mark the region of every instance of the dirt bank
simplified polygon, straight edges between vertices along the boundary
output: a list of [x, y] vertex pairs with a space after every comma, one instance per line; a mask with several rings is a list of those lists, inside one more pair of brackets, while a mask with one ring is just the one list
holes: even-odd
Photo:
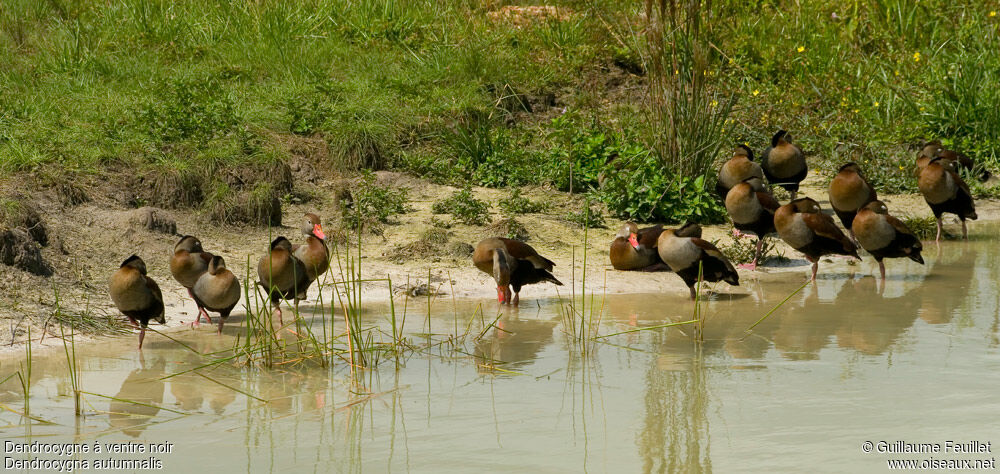
[[[194, 304], [168, 271], [168, 261], [180, 234], [198, 235], [207, 250], [225, 257], [228, 265], [241, 279], [247, 275], [248, 261], [252, 269], [273, 238], [283, 234], [295, 241], [303, 240], [297, 228], [300, 215], [312, 211], [322, 216], [329, 235], [337, 235], [339, 207], [336, 189], [343, 189], [343, 182], [317, 181], [310, 203], [284, 205], [284, 227], [262, 228], [215, 225], [195, 211], [130, 209], [111, 202], [96, 200], [74, 205], [40, 192], [31, 195], [49, 231], [49, 241], [41, 253], [54, 272], [49, 278], [2, 265], [5, 278], [0, 279], [0, 297], [5, 303], [0, 310], [0, 347], [9, 347], [26, 338], [29, 326], [34, 340], [47, 328], [50, 335], [58, 333], [58, 321], [87, 321], [91, 333], [128, 332], [107, 294], [107, 279], [123, 260], [135, 252], [146, 260], [150, 275], [162, 286], [167, 309], [168, 328], [179, 328], [191, 322], [196, 313]], [[365, 278], [391, 277], [398, 298], [408, 291], [419, 292], [430, 276], [430, 288], [445, 297], [494, 299], [492, 278], [474, 269], [464, 251], [489, 234], [484, 227], [456, 223], [446, 230], [434, 231], [435, 239], [426, 241], [432, 215], [449, 222], [449, 216], [431, 214], [432, 203], [450, 195], [455, 189], [394, 172], [379, 172], [379, 181], [408, 189], [411, 211], [399, 216], [378, 235], [364, 234], [361, 267]], [[538, 297], [569, 296], [575, 279], [577, 293], [583, 273], [584, 231], [564, 219], [568, 211], [582, 208], [582, 198], [538, 187], [524, 192], [529, 198], [550, 202], [550, 212], [515, 217], [526, 228], [531, 246], [556, 263], [554, 274], [566, 284], [562, 287], [546, 284], [526, 287], [522, 292], [522, 305]], [[608, 246], [621, 221], [609, 218], [605, 229], [591, 229], [587, 235], [587, 291], [599, 294], [671, 292], [686, 298], [687, 291], [682, 281], [671, 273], [614, 272], [608, 261]], [[770, 261], [753, 272], [740, 270], [742, 282], [806, 277], [809, 265], [799, 254], [776, 239], [775, 253], [788, 259]], [[931, 213], [919, 195], [881, 195], [895, 215], [927, 216]], [[829, 209], [821, 176], [811, 176], [801, 194], [815, 198]], [[372, 282], [365, 285], [364, 299], [381, 302], [389, 298], [388, 282]], [[1000, 219], [1000, 202], [979, 200], [977, 204], [980, 221]], [[728, 225], [705, 226], [705, 237], [725, 245], [731, 242]], [[508, 191], [474, 187], [477, 197], [493, 204], [508, 195]], [[867, 260], [853, 270], [871, 274], [878, 269]], [[746, 292], [746, 288], [729, 288], [720, 283], [720, 292]], [[326, 278], [340, 278], [336, 262]], [[491, 211], [493, 220], [501, 217], [495, 205]], [[333, 301], [328, 286], [323, 301]], [[310, 292], [310, 302], [317, 301], [315, 289]], [[971, 234], [976, 234], [977, 223], [970, 224]], [[836, 260], [835, 265], [847, 265], [846, 261]], [[199, 330], [212, 330], [204, 324]]]

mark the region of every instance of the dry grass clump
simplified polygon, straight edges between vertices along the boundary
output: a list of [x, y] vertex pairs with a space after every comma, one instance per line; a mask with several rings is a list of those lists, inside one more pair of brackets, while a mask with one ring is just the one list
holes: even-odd
[[130, 225], [134, 228], [141, 228], [153, 232], [164, 233], [170, 235], [175, 235], [177, 230], [177, 226], [176, 222], [168, 213], [161, 209], [150, 207], [144, 207], [131, 212], [129, 219]]
[[471, 255], [474, 249], [470, 244], [459, 241], [450, 241], [454, 234], [442, 228], [431, 227], [422, 232], [418, 240], [390, 249], [384, 256], [394, 263], [404, 263], [413, 259], [446, 257], [465, 258]]
[[495, 221], [486, 227], [482, 233], [483, 238], [496, 237], [503, 237], [523, 241], [529, 241], [530, 235], [525, 226], [513, 218], [503, 218]]
[[241, 224], [257, 226], [280, 226], [282, 221], [281, 201], [272, 186], [266, 183], [260, 183], [251, 190], [235, 190], [224, 184], [218, 186], [216, 190], [209, 198], [207, 204], [209, 217], [213, 222], [221, 224]]

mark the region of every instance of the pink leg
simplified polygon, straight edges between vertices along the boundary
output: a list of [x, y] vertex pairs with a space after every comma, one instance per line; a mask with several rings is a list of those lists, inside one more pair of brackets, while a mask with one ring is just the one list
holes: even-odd
[[879, 260], [879, 265], [881, 278], [884, 283], [886, 277], [885, 274], [885, 269], [884, 262], [880, 261]]
[[937, 230], [936, 243], [939, 244], [940, 242], [942, 231], [942, 220], [940, 217], [936, 219]]
[[141, 328], [140, 327], [139, 344], [138, 349], [141, 351], [143, 343], [145, 332], [145, 327]]
[[816, 281], [816, 277], [818, 268], [818, 259], [812, 263], [812, 274], [811, 279], [814, 283]]
[[961, 221], [962, 225], [963, 239], [967, 241], [968, 241], [967, 228], [966, 222], [963, 218]]
[[755, 271], [762, 251], [763, 245], [763, 238], [758, 238], [757, 242], [755, 246], [755, 251], [753, 260], [750, 265], [740, 265], [741, 268], [747, 268], [752, 271]]
[[696, 294], [695, 286], [693, 285], [689, 287], [690, 295], [690, 297], [692, 301], [696, 300], [697, 292]]
[[519, 293], [515, 293], [513, 297], [512, 305], [514, 306], [518, 306], [519, 304]]

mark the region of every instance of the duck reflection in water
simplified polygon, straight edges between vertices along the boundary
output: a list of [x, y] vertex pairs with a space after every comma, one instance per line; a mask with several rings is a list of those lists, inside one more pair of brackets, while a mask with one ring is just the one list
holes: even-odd
[[476, 366], [480, 372], [488, 371], [490, 367], [497, 366], [509, 370], [527, 365], [536, 359], [540, 351], [551, 343], [553, 336], [553, 331], [557, 324], [556, 320], [523, 319], [519, 317], [519, 310], [516, 309], [498, 320], [492, 334], [483, 338], [476, 343], [474, 353], [479, 362]]
[[165, 373], [166, 361], [162, 358], [157, 358], [153, 363], [147, 364], [144, 359], [140, 359], [140, 368], [131, 372], [123, 382], [118, 392], [110, 402], [109, 413], [109, 421], [111, 426], [127, 435], [135, 438], [139, 437], [155, 416], [159, 413], [165, 391], [165, 383], [161, 378]]

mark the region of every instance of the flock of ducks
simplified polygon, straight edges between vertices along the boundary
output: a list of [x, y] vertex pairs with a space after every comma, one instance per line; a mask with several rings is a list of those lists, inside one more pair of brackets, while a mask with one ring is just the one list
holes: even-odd
[[[800, 184], [809, 174], [805, 156], [785, 130], [780, 130], [772, 138], [759, 163], [755, 161], [752, 149], [745, 145], [738, 146], [719, 172], [716, 190], [732, 222], [735, 234], [754, 234], [757, 238], [752, 264], [741, 266], [755, 271], [766, 236], [774, 234], [803, 255], [812, 263], [811, 279], [815, 281], [820, 258], [827, 255], [842, 255], [860, 260], [859, 248], [866, 250], [879, 264], [881, 279], [885, 280], [884, 258], [908, 258], [923, 265], [921, 242], [903, 222], [890, 214], [885, 203], [878, 199], [876, 190], [865, 178], [859, 165], [853, 162], [842, 165], [829, 184], [829, 203], [847, 233], [839, 228], [833, 218], [823, 212], [818, 202], [808, 197], [797, 198]], [[665, 229], [662, 225], [640, 228], [633, 222], [626, 222], [610, 245], [609, 256], [614, 269], [626, 271], [673, 271], [686, 283], [694, 300], [700, 271], [702, 282], [724, 281], [734, 286], [739, 285], [739, 275], [735, 267], [715, 245], [701, 238], [701, 226], [690, 222], [677, 229]], [[962, 222], [963, 238], [967, 239], [966, 219], [977, 219], [970, 189], [958, 173], [959, 168], [975, 172], [983, 182], [990, 177], [989, 172], [977, 168], [972, 160], [963, 154], [943, 148], [941, 141], [931, 141], [920, 150], [916, 162], [919, 189], [936, 218], [938, 243], [941, 237], [943, 213], [955, 214]], [[474, 257], [475, 267], [495, 277], [499, 302], [517, 304], [517, 293], [522, 285], [546, 281], [562, 285], [550, 274], [553, 264], [525, 243], [508, 239], [486, 239], [477, 246]], [[768, 189], [777, 186], [790, 192], [790, 202], [782, 205]], [[514, 288], [515, 296], [511, 301], [509, 285]]]
[[[796, 198], [800, 184], [809, 173], [804, 155], [783, 129], [774, 135], [758, 164], [750, 147], [740, 144], [720, 170], [716, 190], [729, 215], [736, 234], [747, 233], [757, 237], [753, 262], [744, 267], [755, 270], [766, 237], [774, 233], [812, 262], [812, 280], [816, 277], [820, 257], [833, 254], [860, 259], [858, 248], [863, 248], [878, 262], [883, 282], [885, 278], [884, 258], [908, 258], [923, 265], [921, 242], [903, 222], [892, 216], [856, 163], [844, 163], [829, 184], [829, 201], [847, 234], [809, 197]], [[634, 222], [626, 222], [611, 243], [609, 255], [613, 268], [626, 271], [673, 271], [686, 283], [694, 300], [698, 281], [713, 282], [724, 281], [733, 286], [740, 285], [737, 269], [715, 245], [701, 238], [703, 229], [693, 222], [671, 230], [659, 225], [640, 229]], [[294, 246], [285, 236], [271, 241], [269, 253], [258, 261], [258, 284], [266, 293], [282, 325], [281, 303], [290, 300], [297, 305], [313, 282], [329, 268], [330, 254], [318, 215], [307, 213], [301, 228], [306, 242]], [[223, 257], [206, 252], [198, 238], [186, 235], [176, 244], [170, 262], [171, 275], [185, 288], [198, 307], [198, 316], [191, 326], [200, 324], [202, 316], [211, 324], [210, 312], [219, 313], [218, 332], [241, 297], [240, 281], [226, 267]], [[966, 219], [977, 219], [970, 190], [958, 173], [959, 168], [977, 171], [979, 179], [989, 178], [989, 172], [978, 170], [972, 160], [933, 141], [924, 146], [916, 158], [918, 187], [937, 220], [937, 242], [941, 236], [943, 213], [956, 214], [962, 223], [963, 237], [967, 239]], [[517, 305], [522, 286], [546, 282], [563, 285], [552, 273], [555, 264], [524, 242], [497, 237], [480, 240], [471, 257], [476, 268], [495, 279], [498, 303]], [[124, 261], [110, 279], [110, 294], [117, 308], [139, 329], [139, 349], [149, 321], [165, 323], [163, 297], [159, 286], [147, 274], [145, 262], [135, 254]], [[769, 190], [777, 185], [791, 193], [791, 201], [782, 205]]]
[[[266, 293], [279, 319], [279, 324], [283, 325], [280, 302], [291, 300], [297, 306], [298, 302], [306, 298], [306, 292], [313, 282], [329, 269], [330, 255], [319, 216], [308, 212], [300, 229], [306, 237], [305, 243], [294, 245], [285, 237], [279, 236], [271, 242], [269, 253], [258, 261], [258, 284]], [[241, 286], [237, 277], [226, 268], [223, 257], [204, 251], [201, 240], [186, 234], [175, 246], [170, 262], [170, 270], [175, 280], [188, 290], [198, 309], [198, 316], [191, 326], [199, 325], [202, 317], [212, 324], [208, 311], [219, 313], [218, 331], [221, 335], [225, 321], [241, 298]], [[145, 262], [138, 255], [131, 255], [110, 278], [110, 294], [115, 305], [139, 331], [139, 349], [141, 349], [146, 329], [150, 321], [165, 323], [164, 305], [161, 290], [157, 284], [147, 273]]]

